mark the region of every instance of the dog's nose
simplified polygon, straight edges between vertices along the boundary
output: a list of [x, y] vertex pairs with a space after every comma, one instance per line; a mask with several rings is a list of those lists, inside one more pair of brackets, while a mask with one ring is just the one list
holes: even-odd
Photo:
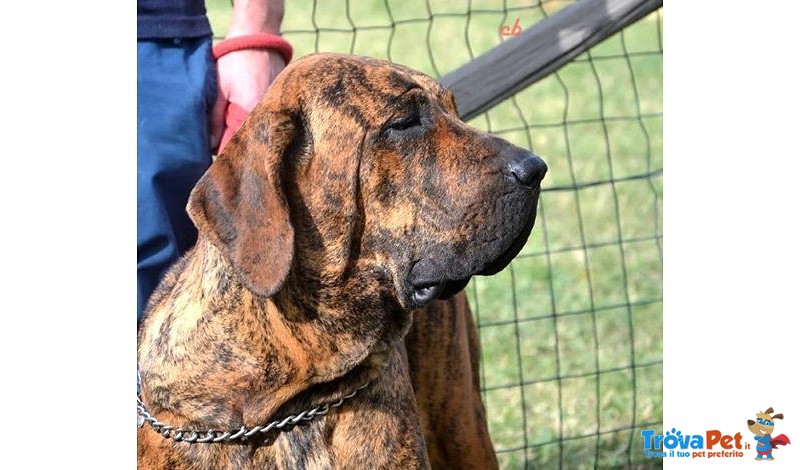
[[514, 153], [509, 159], [508, 168], [511, 173], [516, 179], [521, 184], [529, 187], [533, 187], [539, 184], [544, 177], [547, 170], [547, 166], [543, 160], [535, 154], [523, 149], [516, 149]]

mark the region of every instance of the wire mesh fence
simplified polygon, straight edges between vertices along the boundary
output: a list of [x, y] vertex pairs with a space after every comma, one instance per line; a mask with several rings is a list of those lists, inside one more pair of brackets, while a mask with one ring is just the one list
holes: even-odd
[[[662, 16], [659, 10], [612, 36], [546, 78], [521, 91], [469, 122], [472, 126], [491, 132], [543, 156], [549, 167], [539, 205], [536, 226], [526, 247], [507, 269], [491, 278], [475, 278], [466, 290], [479, 328], [482, 349], [481, 380], [491, 434], [502, 468], [569, 468], [630, 466], [646, 462], [638, 440], [641, 428], [661, 429], [662, 417], [662, 137]], [[439, 78], [572, 3], [568, 1], [503, 1], [375, 0], [362, 2], [309, 0], [287, 2], [282, 32], [295, 48], [295, 58], [318, 51], [332, 51], [386, 58]], [[215, 35], [222, 38], [230, 15], [230, 0], [213, 0], [207, 3]]]

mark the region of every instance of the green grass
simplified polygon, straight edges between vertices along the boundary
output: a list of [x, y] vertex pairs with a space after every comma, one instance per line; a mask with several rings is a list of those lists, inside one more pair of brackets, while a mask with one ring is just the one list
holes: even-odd
[[[492, 132], [542, 155], [550, 167], [540, 202], [537, 224], [526, 247], [508, 269], [491, 278], [477, 278], [466, 289], [479, 325], [482, 347], [482, 381], [491, 434], [503, 468], [554, 468], [612, 468], [632, 463], [654, 464], [643, 459], [639, 431], [646, 425], [660, 430], [662, 417], [662, 224], [662, 67], [660, 14], [653, 14], [600, 44], [565, 67], [469, 122], [475, 127]], [[501, 1], [470, 2], [372, 0], [361, 2], [287, 2], [283, 31], [298, 57], [317, 51], [337, 51], [389, 59], [439, 77], [500, 43], [499, 27], [518, 18], [525, 29], [571, 2], [551, 1], [525, 8], [523, 2], [506, 1], [507, 14]], [[229, 0], [209, 1], [209, 11], [216, 36], [223, 37], [230, 10]], [[465, 16], [470, 3], [474, 14]]]

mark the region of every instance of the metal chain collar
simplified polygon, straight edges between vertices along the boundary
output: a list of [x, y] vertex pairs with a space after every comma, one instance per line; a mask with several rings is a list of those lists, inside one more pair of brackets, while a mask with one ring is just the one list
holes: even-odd
[[258, 433], [264, 434], [272, 430], [282, 430], [288, 426], [294, 425], [301, 421], [308, 421], [317, 416], [326, 415], [329, 411], [342, 405], [344, 401], [353, 397], [360, 391], [369, 386], [369, 381], [355, 390], [333, 402], [320, 405], [309, 410], [303, 411], [295, 415], [290, 415], [283, 419], [273, 421], [265, 425], [255, 426], [249, 429], [244, 426], [236, 430], [225, 431], [210, 429], [205, 431], [201, 430], [190, 430], [174, 427], [160, 422], [148, 412], [142, 400], [137, 394], [137, 413], [138, 427], [142, 427], [146, 423], [165, 438], [178, 442], [197, 443], [213, 443], [238, 441], [242, 442]]

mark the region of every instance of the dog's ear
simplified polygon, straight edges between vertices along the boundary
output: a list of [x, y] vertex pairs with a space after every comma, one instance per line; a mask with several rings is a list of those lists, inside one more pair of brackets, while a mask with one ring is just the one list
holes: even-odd
[[257, 295], [267, 297], [276, 293], [283, 284], [291, 267], [294, 250], [294, 230], [290, 220], [287, 203], [281, 180], [282, 169], [286, 154], [290, 151], [298, 130], [291, 116], [257, 107], [245, 121], [192, 191], [187, 207], [190, 217], [199, 230], [232, 264], [245, 286]]
[[784, 415], [781, 413], [779, 413], [772, 416], [773, 421], [775, 419], [784, 419]]
[[770, 407], [763, 413], [767, 414], [771, 414], [774, 411], [772, 407]]

